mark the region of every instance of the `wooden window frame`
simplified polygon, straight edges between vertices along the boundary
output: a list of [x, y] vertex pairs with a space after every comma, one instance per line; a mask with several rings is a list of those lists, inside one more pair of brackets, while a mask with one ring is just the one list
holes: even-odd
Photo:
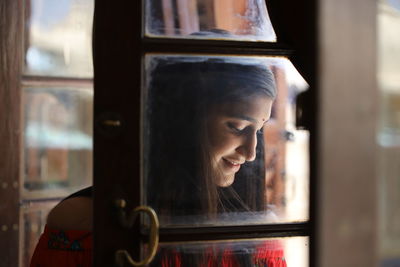
[[23, 27], [22, 1], [7, 0], [0, 3], [0, 97], [1, 101], [0, 108], [0, 138], [1, 142], [0, 165], [0, 253], [3, 266], [17, 266], [19, 259], [19, 230], [21, 226], [19, 219], [20, 169], [21, 156], [20, 152], [21, 140], [21, 127], [20, 123], [21, 109], [21, 98], [20, 79], [22, 67]]
[[[122, 248], [128, 250], [134, 258], [139, 259], [139, 243], [133, 240], [140, 240], [141, 233], [133, 230], [128, 233], [116, 224], [116, 212], [111, 208], [116, 199], [129, 199], [128, 209], [141, 205], [141, 181], [131, 177], [141, 177], [140, 157], [141, 153], [141, 100], [142, 62], [146, 53], [154, 53], [212, 55], [256, 55], [289, 57], [296, 66], [305, 67], [306, 78], [315, 72], [315, 65], [310, 63], [309, 56], [314, 56], [313, 44], [315, 40], [311, 38], [302, 38], [298, 40], [289, 34], [301, 29], [314, 38], [313, 31], [316, 25], [309, 25], [314, 22], [310, 20], [299, 22], [295, 19], [303, 18], [308, 14], [289, 13], [294, 16], [287, 27], [291, 29], [287, 35], [279, 35], [287, 30], [275, 26], [277, 21], [286, 21], [276, 17], [284, 13], [286, 20], [289, 16], [284, 8], [278, 4], [267, 3], [270, 13], [277, 16], [270, 16], [278, 34], [278, 42], [274, 43], [219, 40], [198, 40], [166, 38], [150, 38], [143, 36], [143, 1], [127, 1], [118, 6], [104, 1], [97, 1], [95, 9], [94, 34], [95, 90], [95, 116], [94, 148], [96, 152], [94, 158], [94, 265], [113, 264], [115, 251]], [[311, 222], [270, 225], [217, 227], [191, 227], [182, 229], [160, 228], [160, 241], [217, 240], [238, 238], [304, 236], [313, 237]], [[118, 130], [109, 126], [105, 126], [102, 121], [116, 118], [121, 124]], [[311, 82], [311, 90], [315, 90], [315, 78]], [[294, 39], [279, 38], [279, 36], [289, 36]], [[111, 88], [126, 88], [123, 92]], [[311, 140], [311, 145], [316, 144]]]
[[1, 101], [0, 110], [1, 117], [0, 126], [1, 151], [0, 159], [0, 257], [2, 261], [1, 266], [16, 266], [25, 267], [32, 253], [32, 246], [25, 247], [25, 228], [23, 215], [23, 210], [31, 204], [39, 204], [43, 207], [48, 207], [49, 203], [60, 200], [66, 195], [54, 194], [39, 198], [23, 193], [25, 177], [24, 173], [23, 140], [24, 136], [23, 127], [23, 88], [44, 86], [59, 87], [87, 87], [93, 85], [93, 78], [82, 78], [47, 76], [24, 75], [24, 58], [26, 50], [26, 39], [28, 38], [26, 28], [26, 14], [29, 10], [30, 6], [26, 4], [25, 0], [4, 0], [0, 6], [0, 63], [0, 97]]

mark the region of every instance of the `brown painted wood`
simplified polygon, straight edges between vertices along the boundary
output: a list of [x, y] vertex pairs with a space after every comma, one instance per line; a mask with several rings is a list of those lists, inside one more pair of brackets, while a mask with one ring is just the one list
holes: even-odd
[[318, 38], [317, 25], [317, 0], [304, 1], [282, 0], [278, 1], [272, 0], [266, 0], [267, 6], [272, 24], [276, 33], [278, 42], [286, 44], [295, 51], [291, 58], [291, 60], [310, 85], [312, 87], [316, 78], [315, 74], [316, 68], [317, 43]]
[[21, 82], [23, 87], [67, 87], [72, 86], [70, 87], [92, 90], [93, 84], [93, 79], [91, 78], [67, 78], [63, 77], [33, 76], [23, 76]]
[[[141, 36], [141, 1], [124, 0], [115, 2], [104, 0], [97, 0], [95, 6], [94, 31], [94, 89], [95, 93], [94, 124], [94, 262], [94, 266], [113, 266], [115, 250], [120, 249], [128, 249], [134, 258], [138, 261], [138, 233], [123, 229], [118, 223], [113, 205], [114, 201], [118, 198], [127, 199], [129, 209], [140, 205], [140, 131], [141, 59], [142, 55], [140, 46]], [[118, 119], [122, 124], [118, 127], [105, 127], [101, 122], [106, 119]]]
[[318, 96], [319, 92], [318, 83], [320, 78], [318, 65], [319, 51], [318, 10], [319, 0], [302, 1], [282, 0], [277, 1], [273, 0], [266, 0], [268, 10], [277, 38], [278, 43], [284, 44], [292, 48], [294, 52], [289, 58], [299, 72], [305, 79], [309, 85], [309, 89], [297, 97], [297, 115], [296, 122], [297, 126], [308, 129], [310, 133], [310, 222], [311, 229], [310, 240], [310, 266], [318, 266], [319, 251], [319, 247], [316, 241], [316, 234], [318, 226], [318, 222], [315, 217], [319, 211], [320, 207], [316, 194], [319, 188], [318, 170], [320, 159], [318, 152], [318, 145], [319, 133], [317, 129], [317, 125], [319, 114], [319, 109]]
[[21, 72], [22, 32], [22, 1], [10, 0], [3, 0], [0, 4], [0, 114], [0, 144], [1, 149], [0, 158], [0, 250], [1, 266], [8, 267], [13, 267], [18, 266], [19, 248], [19, 212], [20, 162], [20, 140], [21, 136], [20, 119], [20, 110], [21, 92], [19, 82]]

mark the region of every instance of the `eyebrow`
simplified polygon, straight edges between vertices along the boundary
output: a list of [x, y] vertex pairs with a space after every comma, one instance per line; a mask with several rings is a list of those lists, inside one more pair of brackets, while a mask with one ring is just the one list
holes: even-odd
[[244, 115], [237, 114], [233, 114], [229, 116], [231, 116], [231, 117], [244, 120], [255, 123], [257, 123], [257, 119], [256, 121], [255, 119]]
[[[235, 114], [230, 114], [229, 116], [233, 118], [244, 120], [254, 123], [257, 123], [257, 120], [251, 117], [245, 116], [247, 115]], [[267, 123], [270, 119], [270, 118], [266, 120], [263, 123], [263, 125]]]

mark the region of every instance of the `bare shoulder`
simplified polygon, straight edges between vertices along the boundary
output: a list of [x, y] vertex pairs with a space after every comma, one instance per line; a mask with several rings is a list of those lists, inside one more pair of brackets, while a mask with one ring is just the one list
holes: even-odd
[[87, 197], [74, 197], [63, 201], [56, 205], [50, 212], [47, 219], [47, 225], [49, 228], [63, 230], [92, 230], [92, 213], [93, 209], [92, 204], [92, 199]]

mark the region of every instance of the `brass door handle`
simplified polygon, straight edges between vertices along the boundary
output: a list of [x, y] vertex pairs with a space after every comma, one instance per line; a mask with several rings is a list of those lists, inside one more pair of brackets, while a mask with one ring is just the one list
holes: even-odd
[[123, 209], [126, 204], [124, 200], [119, 200], [115, 202], [119, 211], [119, 219], [121, 224], [125, 227], [132, 227], [134, 220], [139, 213], [143, 212], [149, 216], [150, 220], [150, 229], [149, 248], [149, 252], [147, 256], [142, 260], [138, 262], [138, 261], [133, 260], [128, 251], [124, 250], [117, 250], [115, 254], [115, 262], [117, 266], [122, 267], [124, 266], [124, 262], [126, 261], [132, 266], [144, 266], [149, 264], [153, 259], [157, 251], [159, 238], [159, 233], [158, 235], [159, 227], [159, 223], [157, 215], [155, 211], [151, 208], [147, 206], [139, 206], [132, 210], [128, 218], [126, 214]]

